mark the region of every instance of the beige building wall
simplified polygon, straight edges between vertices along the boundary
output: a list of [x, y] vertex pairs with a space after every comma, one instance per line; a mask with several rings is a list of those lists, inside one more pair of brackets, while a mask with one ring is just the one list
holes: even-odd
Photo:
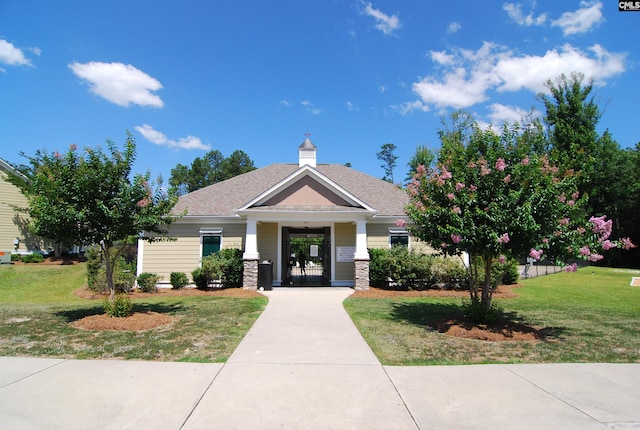
[[[389, 228], [395, 228], [395, 225], [383, 224], [367, 224], [367, 244], [368, 248], [388, 248], [390, 243], [389, 238]], [[437, 252], [426, 243], [413, 236], [409, 236], [409, 249], [414, 251], [428, 254]]]
[[[356, 226], [352, 223], [336, 223], [334, 226], [335, 232], [334, 236], [336, 249], [341, 246], [350, 246], [355, 247], [356, 241]], [[354, 280], [355, 274], [355, 269], [354, 262], [338, 262], [337, 253], [336, 251], [336, 258], [333, 263], [335, 268], [335, 281], [350, 281]]]
[[275, 272], [277, 269], [275, 266], [278, 259], [278, 223], [259, 223], [257, 227], [258, 246], [258, 250], [261, 260], [271, 260], [274, 264], [274, 280], [276, 276]]
[[[211, 227], [207, 225], [187, 224], [178, 222], [171, 226], [168, 235], [176, 240], [150, 243], [146, 242], [142, 245], [144, 260], [142, 268], [138, 268], [139, 271], [158, 274], [161, 282], [168, 283], [171, 272], [184, 272], [190, 275], [193, 270], [199, 267], [201, 258], [201, 241], [200, 228]], [[221, 226], [210, 226], [216, 228], [222, 227], [222, 248], [243, 248], [243, 242], [246, 229], [245, 224], [230, 224]]]
[[5, 180], [7, 173], [0, 169], [0, 250], [5, 251], [14, 251], [16, 237], [20, 240], [18, 251], [32, 251], [42, 249], [43, 245], [41, 239], [29, 232], [27, 228], [28, 219], [26, 215], [21, 213], [16, 212], [13, 206], [21, 207], [25, 207], [29, 204], [26, 199], [17, 187]]

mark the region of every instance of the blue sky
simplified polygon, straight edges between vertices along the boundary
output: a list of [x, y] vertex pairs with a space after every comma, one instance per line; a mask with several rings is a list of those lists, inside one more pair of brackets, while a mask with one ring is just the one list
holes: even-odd
[[405, 178], [408, 160], [419, 144], [439, 148], [437, 133], [442, 118], [457, 109], [470, 111], [481, 124], [513, 121], [532, 108], [543, 109], [535, 94], [544, 90], [544, 80], [578, 71], [595, 80], [595, 97], [603, 111], [599, 130], [609, 129], [622, 147], [633, 147], [640, 139], [640, 79], [640, 13], [618, 11], [618, 1], [525, 1], [515, 2], [371, 0], [171, 1], [1, 0], [0, 9], [0, 157], [15, 164], [25, 162], [18, 152], [32, 154], [38, 149], [64, 152], [70, 145], [97, 146], [112, 138], [121, 148], [129, 129], [139, 145], [135, 171], [168, 177], [171, 169], [217, 148], [225, 157], [238, 148], [245, 151], [259, 168], [274, 163], [297, 163], [297, 148], [308, 132], [318, 148], [318, 163], [351, 163], [352, 167], [379, 178], [385, 175], [375, 155], [384, 143], [395, 143], [399, 159], [395, 174], [396, 182]]

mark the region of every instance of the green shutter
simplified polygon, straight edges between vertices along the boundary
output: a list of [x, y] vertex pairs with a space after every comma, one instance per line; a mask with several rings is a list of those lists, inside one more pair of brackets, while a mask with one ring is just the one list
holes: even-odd
[[221, 236], [215, 235], [206, 235], [202, 237], [202, 258], [212, 254], [216, 253], [220, 251], [221, 243]]

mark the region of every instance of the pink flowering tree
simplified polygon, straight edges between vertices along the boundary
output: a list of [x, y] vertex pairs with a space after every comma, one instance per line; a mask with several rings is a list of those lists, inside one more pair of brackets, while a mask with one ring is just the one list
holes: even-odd
[[[66, 245], [82, 245], [99, 244], [105, 257], [107, 284], [110, 290], [110, 300], [114, 298], [113, 263], [116, 256], [112, 255], [115, 242], [125, 241], [143, 232], [166, 234], [166, 227], [176, 219], [170, 214], [177, 200], [162, 192], [159, 181], [153, 186], [150, 182], [150, 175], [130, 175], [136, 152], [135, 140], [128, 133], [124, 151], [119, 151], [113, 142], [108, 141], [109, 155], [99, 149], [86, 148], [82, 154], [75, 145], [71, 145], [66, 153], [38, 151], [34, 156], [28, 158], [30, 165], [20, 169], [24, 176], [14, 176], [9, 180], [20, 187], [30, 206], [20, 209], [29, 215], [31, 229], [35, 234]], [[154, 240], [147, 235], [143, 239]]]
[[[504, 262], [507, 258], [529, 256], [537, 260], [546, 257], [559, 263], [567, 262], [574, 258], [582, 258], [594, 261], [602, 260], [602, 252], [613, 247], [629, 248], [634, 245], [627, 239], [616, 241], [610, 240], [611, 222], [604, 217], [585, 219], [586, 198], [576, 191], [576, 176], [572, 170], [563, 171], [552, 165], [546, 155], [539, 155], [527, 132], [522, 132], [518, 125], [504, 127], [501, 133], [481, 129], [472, 121], [455, 130], [441, 133], [442, 146], [434, 168], [419, 166], [412, 182], [407, 187], [411, 200], [406, 210], [415, 225], [414, 234], [445, 254], [456, 255], [467, 252], [470, 258], [469, 276], [472, 305], [477, 305], [483, 319], [489, 315], [492, 301], [491, 268], [494, 261]], [[576, 265], [568, 265], [566, 270], [575, 270]]]

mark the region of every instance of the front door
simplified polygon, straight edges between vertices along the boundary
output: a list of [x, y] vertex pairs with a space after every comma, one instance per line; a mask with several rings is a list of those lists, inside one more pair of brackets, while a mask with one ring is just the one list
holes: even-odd
[[294, 286], [330, 286], [331, 272], [331, 255], [330, 228], [298, 228], [284, 227], [282, 236], [283, 240], [283, 272], [282, 276], [283, 285]]

